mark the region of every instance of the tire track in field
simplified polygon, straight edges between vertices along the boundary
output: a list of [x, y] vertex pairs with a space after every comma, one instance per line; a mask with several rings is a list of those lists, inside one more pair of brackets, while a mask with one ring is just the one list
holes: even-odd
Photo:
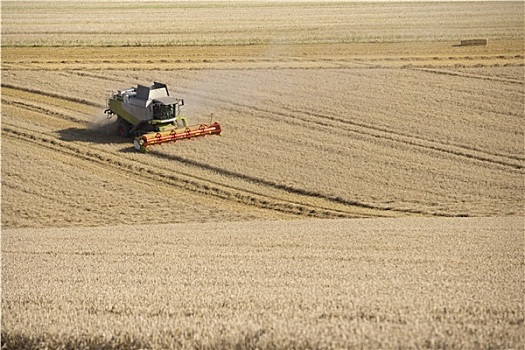
[[[398, 209], [387, 206], [379, 206], [346, 199], [339, 197], [328, 196], [321, 193], [306, 190], [289, 186], [266, 180], [248, 176], [244, 174], [236, 173], [220, 168], [212, 167], [208, 165], [190, 161], [179, 156], [177, 159], [171, 159], [196, 167], [200, 169], [219, 173], [234, 179], [260, 185], [267, 188], [300, 196], [305, 200], [292, 201], [292, 206], [300, 206], [304, 205], [304, 201], [312, 198], [326, 202], [328, 205], [314, 206], [307, 204], [307, 208], [298, 207], [298, 209], [294, 207], [292, 211], [295, 215], [297, 211], [302, 215], [322, 217], [351, 217], [362, 216], [355, 212], [357, 208], [359, 212], [366, 210], [372, 211], [376, 213], [367, 212], [365, 216], [392, 216], [387, 213], [404, 213], [428, 215], [430, 214], [421, 210], [402, 209]], [[236, 197], [241, 198], [240, 202], [256, 204], [261, 200], [263, 208], [279, 206], [267, 202], [267, 200], [280, 201], [284, 199], [274, 196], [269, 196], [263, 193], [259, 193], [236, 187], [229, 187], [230, 191], [247, 193], [258, 198], [262, 197], [266, 198], [265, 200], [246, 198], [242, 195], [228, 195], [222, 196], [227, 198]], [[85, 126], [85, 121], [78, 120], [63, 113], [58, 113], [47, 108], [25, 103], [13, 103], [15, 107], [34, 111], [46, 115], [50, 115], [59, 119], [64, 119], [71, 122]], [[207, 181], [202, 178], [198, 178], [193, 174], [178, 174], [191, 178], [195, 181]], [[337, 207], [350, 207], [354, 209], [349, 211], [331, 207], [334, 203]], [[281, 208], [279, 211], [286, 212], [291, 210], [289, 204], [286, 210]], [[60, 94], [52, 94], [53, 98], [60, 99]], [[165, 167], [163, 170], [169, 172], [174, 170]], [[37, 93], [37, 90], [32, 89], [31, 93]], [[321, 215], [316, 214], [320, 209]], [[227, 186], [221, 185], [222, 189]], [[64, 100], [70, 101], [66, 97]], [[159, 157], [159, 153], [154, 153]]]
[[[74, 143], [63, 141], [45, 134], [35, 132], [27, 128], [4, 123], [2, 130], [4, 137], [12, 137], [53, 150], [55, 152], [75, 157], [86, 161], [96, 163], [130, 175], [137, 176], [141, 179], [149, 179], [157, 183], [168, 183], [181, 189], [204, 195], [217, 197], [227, 201], [231, 201], [263, 209], [271, 210], [294, 215], [321, 218], [348, 218], [382, 216], [391, 216], [397, 211], [358, 204], [343, 203], [351, 208], [344, 210], [333, 208], [323, 208], [302, 203], [300, 197], [293, 200], [269, 198], [263, 194], [257, 194], [238, 188], [234, 189], [209, 181], [197, 180], [191, 177], [173, 173], [164, 169], [145, 167], [142, 163], [116, 156], [108, 152], [97, 150]], [[398, 211], [402, 213], [423, 213], [407, 211]], [[372, 211], [365, 214], [363, 208]]]
[[[523, 158], [495, 153], [490, 153], [477, 148], [460, 145], [454, 145], [416, 136], [393, 131], [388, 129], [344, 119], [319, 113], [281, 106], [279, 112], [266, 108], [241, 103], [216, 96], [217, 95], [210, 96], [204, 93], [192, 91], [193, 95], [212, 100], [225, 104], [236, 107], [239, 112], [247, 108], [254, 111], [266, 114], [266, 119], [270, 118], [275, 121], [285, 122], [291, 125], [297, 125], [299, 121], [304, 122], [310, 129], [327, 130], [323, 127], [329, 127], [343, 136], [347, 136], [347, 132], [353, 133], [378, 140], [382, 142], [393, 142], [434, 152], [451, 155], [501, 167], [509, 171], [522, 173], [525, 166]], [[287, 111], [285, 114], [283, 110]]]
[[[341, 197], [328, 196], [328, 195], [318, 192], [295, 187], [255, 177], [214, 166], [172, 154], [151, 153], [160, 158], [175, 161], [202, 169], [207, 170], [252, 183], [258, 184], [275, 189], [284, 191], [302, 196], [314, 198], [319, 198], [331, 202], [351, 207], [383, 211], [401, 212], [405, 213], [425, 215], [429, 215], [429, 213], [421, 210], [405, 209], [399, 209], [381, 206], [345, 199]], [[437, 216], [449, 216], [449, 214], [440, 214]]]
[[386, 128], [347, 119], [331, 115], [324, 114], [309, 110], [293, 109], [286, 106], [279, 106], [279, 111], [266, 107], [254, 106], [212, 94], [208, 95], [204, 92], [180, 88], [196, 96], [216, 101], [221, 104], [237, 107], [237, 111], [249, 109], [261, 113], [265, 113], [265, 118], [287, 123], [295, 126], [299, 120], [303, 122], [311, 129], [324, 130], [325, 127], [329, 127], [342, 136], [347, 136], [349, 132], [374, 138], [383, 142], [386, 140], [436, 152], [452, 155], [506, 168], [506, 170], [523, 172], [525, 157], [497, 152], [490, 152], [484, 149], [460, 144], [445, 143], [438, 140], [391, 130]]
[[[367, 213], [367, 216], [391, 216], [384, 213], [387, 212], [393, 212], [428, 215], [428, 213], [418, 210], [403, 209], [401, 210], [389, 207], [384, 207], [350, 200], [339, 197], [328, 196], [319, 192], [310, 191], [254, 177], [201, 163], [181, 157], [170, 155], [165, 155], [157, 152], [153, 152], [149, 155], [161, 158], [166, 158], [186, 164], [202, 170], [210, 171], [218, 173], [234, 179], [255, 184], [260, 185], [264, 188], [270, 188], [279, 192], [292, 193], [306, 199], [312, 198], [345, 207], [359, 208], [361, 210], [379, 211], [382, 215], [378, 213]], [[361, 216], [354, 212], [330, 207], [330, 205], [312, 207], [308, 204], [308, 208], [302, 208], [296, 209], [301, 213], [309, 213], [308, 216], [316, 216], [315, 211], [338, 213], [336, 215], [323, 213], [318, 217], [352, 217]], [[76, 124], [86, 125], [86, 121], [78, 120], [62, 113], [58, 113], [49, 109], [31, 104], [21, 103], [8, 103], [15, 107], [34, 111], [45, 115], [67, 120]], [[277, 201], [284, 201], [281, 198], [236, 187], [221, 185], [223, 187], [229, 187], [230, 190], [247, 193], [251, 195]], [[179, 173], [181, 175], [193, 178], [196, 181], [208, 181], [203, 178], [196, 177], [195, 175], [186, 173], [185, 174]], [[293, 205], [304, 205], [302, 201], [293, 201]], [[255, 199], [243, 200], [243, 202], [256, 203]], [[163, 168], [162, 170], [169, 172], [174, 170], [167, 168]], [[235, 194], [235, 197], [244, 198]], [[264, 202], [266, 208], [266, 199]], [[285, 212], [285, 210], [278, 210]]]
[[86, 105], [99, 108], [104, 108], [105, 105], [88, 100], [84, 99], [60, 94], [42, 90], [19, 86], [7, 83], [1, 83], [2, 88], [7, 88], [31, 93], [59, 99]]
[[[4, 96], [4, 103], [17, 108], [24, 110], [28, 110], [43, 114], [47, 117], [51, 117], [59, 119], [63, 119], [78, 124], [84, 125], [88, 124], [84, 121], [73, 118], [63, 113], [59, 113], [55, 111], [50, 110], [50, 109], [26, 103], [19, 103], [5, 100], [6, 96]], [[203, 180], [203, 178], [197, 178], [196, 176], [188, 174], [184, 174], [185, 176], [194, 177], [199, 180]], [[262, 195], [255, 192], [251, 192], [257, 196]], [[173, 170], [168, 168], [163, 169], [167, 171]], [[238, 190], [242, 190], [240, 189], [231, 187], [231, 189]], [[323, 208], [327, 210], [333, 210], [330, 208]], [[275, 200], [279, 200], [279, 198], [274, 197]]]
[[54, 117], [58, 119], [65, 120], [76, 124], [87, 125], [88, 123], [84, 120], [66, 114], [30, 103], [23, 102], [17, 101], [11, 101], [5, 98], [7, 96], [3, 96], [2, 102], [3, 104], [43, 114]]
[[[519, 170], [522, 170], [525, 166], [523, 163], [523, 158], [495, 153], [490, 153], [480, 149], [473, 147], [443, 143], [430, 139], [414, 135], [410, 135], [371, 125], [357, 122], [336, 117], [308, 111], [302, 111], [297, 109], [293, 112], [298, 112], [306, 116], [310, 115], [321, 119], [335, 122], [348, 126], [345, 130], [384, 140], [402, 143], [409, 145], [454, 155], [480, 161], [487, 162]], [[341, 129], [336, 125], [330, 125], [331, 127]], [[303, 117], [302, 120], [306, 120], [309, 118]]]
[[453, 71], [444, 69], [422, 68], [412, 68], [413, 70], [430, 73], [434, 74], [456, 76], [484, 80], [503, 82], [514, 84], [524, 85], [525, 83], [524, 81], [520, 80], [506, 78], [490, 76], [470, 73], [458, 72]]
[[[312, 124], [320, 130], [319, 126], [328, 127], [335, 129], [343, 135], [347, 135], [341, 131], [341, 127], [332, 123], [340, 123], [345, 125], [344, 131], [363, 135], [377, 139], [383, 142], [387, 140], [433, 151], [435, 151], [482, 162], [496, 164], [507, 168], [516, 169], [521, 173], [523, 172], [525, 158], [517, 156], [510, 156], [505, 154], [495, 153], [490, 153], [478, 148], [455, 144], [442, 143], [435, 140], [421, 137], [414, 135], [410, 135], [367, 124], [314, 112], [295, 109], [294, 111], [284, 106], [280, 107], [281, 111], [277, 113], [268, 108], [262, 108], [240, 103], [213, 95], [212, 97], [204, 93], [197, 93], [193, 89], [191, 93], [197, 96], [213, 100], [243, 109], [248, 108], [263, 113], [271, 115], [273, 120], [286, 122], [291, 125], [295, 125], [298, 119], [309, 124]], [[1, 84], [4, 86], [28, 92], [36, 93], [52, 97], [59, 98], [78, 103], [84, 103], [92, 106], [103, 107], [103, 105], [90, 101], [29, 88], [16, 87], [10, 84]], [[434, 73], [442, 73], [429, 69], [417, 69]], [[442, 74], [454, 74], [454, 72], [447, 71]], [[289, 110], [285, 115], [281, 110]], [[329, 121], [321, 124], [319, 120]], [[314, 116], [316, 120], [313, 120], [308, 116]], [[303, 114], [299, 117], [297, 113]], [[287, 119], [282, 118], [283, 114]], [[503, 79], [505, 82], [509, 79]], [[523, 82], [515, 81], [521, 84]], [[96, 78], [100, 78], [97, 74]], [[488, 78], [483, 76], [484, 79]]]
[[[355, 212], [372, 211], [377, 213], [366, 213], [366, 216], [392, 216], [387, 213], [396, 213], [394, 212], [429, 215], [428, 213], [416, 210], [405, 209], [399, 210], [389, 207], [383, 207], [349, 200], [338, 197], [332, 197], [319, 193], [289, 186], [266, 180], [248, 176], [240, 173], [235, 173], [221, 168], [213, 167], [179, 157], [172, 156], [173, 160], [178, 161], [202, 170], [210, 171], [219, 173], [233, 179], [262, 186], [262, 188], [269, 188], [278, 192], [284, 192], [288, 195], [291, 193], [305, 199], [299, 199], [286, 206], [286, 209], [281, 208], [277, 205], [269, 202], [274, 201], [282, 202], [284, 199], [277, 196], [269, 196], [263, 192], [259, 193], [237, 187], [232, 187], [228, 188], [238, 194], [230, 195], [221, 195], [226, 198], [237, 197], [240, 202], [254, 204], [263, 208], [274, 207], [283, 212], [291, 212], [295, 215], [305, 215], [317, 217], [351, 217], [362, 216]], [[57, 113], [47, 108], [28, 103], [10, 103], [15, 107], [34, 111], [47, 116], [51, 116], [85, 126], [85, 122], [71, 117], [63, 113]], [[303, 209], [304, 201], [313, 199], [326, 202], [326, 205], [316, 206], [308, 205]], [[70, 98], [62, 98], [60, 94], [43, 94], [56, 99], [62, 99], [70, 102]], [[186, 174], [182, 175], [192, 178], [192, 181], [207, 181], [202, 178], [197, 178], [194, 174]], [[20, 91], [31, 90], [30, 93], [38, 94], [38, 90], [21, 88]], [[353, 208], [352, 210], [333, 208], [334, 204], [337, 207], [349, 207]], [[153, 151], [150, 155], [159, 157], [163, 157], [161, 154]], [[172, 172], [172, 169], [164, 168], [163, 171]], [[249, 194], [247, 199], [245, 195], [239, 194], [240, 192]], [[74, 102], [79, 103], [77, 99], [73, 98]], [[221, 189], [227, 186], [221, 185]], [[257, 198], [249, 198], [254, 195]], [[266, 198], [262, 201], [260, 197]], [[166, 154], [164, 157], [170, 157]], [[262, 203], [257, 205], [258, 201]], [[320, 210], [321, 214], [317, 214]]]

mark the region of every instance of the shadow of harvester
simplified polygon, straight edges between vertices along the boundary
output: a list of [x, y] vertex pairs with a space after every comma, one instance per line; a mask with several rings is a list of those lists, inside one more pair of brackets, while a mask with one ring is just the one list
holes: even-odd
[[108, 120], [103, 123], [94, 123], [88, 124], [85, 128], [79, 127], [73, 127], [60, 130], [58, 132], [62, 141], [91, 143], [96, 144], [124, 144], [130, 147], [122, 148], [121, 151], [125, 152], [133, 150], [133, 141], [131, 137], [127, 138], [123, 137], [118, 134], [118, 127], [116, 122]]

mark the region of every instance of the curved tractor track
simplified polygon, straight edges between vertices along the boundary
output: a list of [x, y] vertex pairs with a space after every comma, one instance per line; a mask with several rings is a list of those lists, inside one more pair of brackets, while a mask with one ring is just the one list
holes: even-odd
[[[90, 110], [92, 106], [101, 107], [97, 104], [89, 101], [22, 87], [11, 84], [4, 84], [2, 96], [5, 115], [2, 127], [2, 136], [5, 147], [17, 147], [19, 153], [29, 148], [38, 157], [47, 153], [47, 161], [51, 163], [68, 158], [74, 158], [73, 165], [82, 169], [98, 167], [100, 172], [123, 179], [130, 188], [136, 188], [138, 182], [147, 187], [166, 187], [166, 196], [172, 194], [173, 187], [177, 189], [176, 195], [186, 197], [190, 196], [196, 201], [206, 198], [213, 198], [214, 204], [226, 211], [236, 211], [249, 218], [266, 217], [289, 217], [346, 218], [396, 215], [394, 211], [389, 212], [361, 203], [351, 203], [340, 198], [332, 198], [315, 193], [209, 166], [174, 155], [167, 157], [158, 152], [145, 155], [127, 152], [128, 143], [107, 134], [97, 135], [97, 130], [89, 130], [89, 113], [78, 113], [79, 110]], [[68, 201], [67, 198], [42, 197], [37, 188], [31, 193], [40, 201], [47, 202]], [[7, 156], [6, 175], [3, 182], [9, 186], [9, 175], [13, 172]], [[129, 222], [140, 221], [148, 221], [149, 215], [135, 214]], [[199, 172], [177, 170], [176, 163], [186, 164]], [[148, 193], [142, 193], [137, 197], [126, 200], [141, 202]], [[222, 183], [213, 176], [218, 173], [223, 177], [227, 177], [231, 180]], [[58, 127], [77, 135], [70, 135], [66, 132], [60, 133], [53, 129]], [[150, 164], [150, 160], [156, 158], [163, 158], [161, 163]], [[11, 115], [24, 116], [23, 120]], [[206, 220], [205, 216], [194, 220]], [[157, 201], [163, 202], [162, 194]], [[33, 222], [37, 226], [43, 223]], [[185, 147], [181, 144], [174, 147]], [[244, 187], [247, 182], [251, 186]]]
[[278, 111], [267, 107], [257, 107], [218, 97], [210, 97], [203, 93], [192, 91], [192, 95], [215, 100], [219, 104], [223, 104], [239, 110], [250, 109], [274, 121], [286, 123], [292, 126], [303, 126], [310, 129], [326, 132], [330, 128], [330, 134], [346, 137], [373, 139], [386, 143], [396, 143], [438, 153], [443, 153], [476, 161], [483, 162], [511, 170], [522, 174], [525, 162], [525, 157], [521, 155], [500, 153], [473, 146], [455, 143], [449, 143], [427, 137], [405, 133], [363, 122], [359, 122], [332, 115], [305, 110], [297, 107], [292, 108], [285, 106], [281, 106]]

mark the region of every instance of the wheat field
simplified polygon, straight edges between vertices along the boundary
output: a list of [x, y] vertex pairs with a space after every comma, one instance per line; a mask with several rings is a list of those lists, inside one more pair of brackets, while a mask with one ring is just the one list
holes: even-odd
[[241, 349], [414, 348], [520, 348], [523, 344], [523, 218], [403, 218], [399, 219], [355, 219], [272, 221], [146, 225], [68, 229], [58, 228], [7, 230], [3, 235], [3, 267], [2, 336], [9, 348], [134, 348]]
[[[102, 2], [2, 1], [1, 161], [2, 287], [2, 349], [232, 349], [524, 349], [524, 156], [525, 64], [523, 4], [519, 2], [435, 2], [257, 1]], [[185, 113], [192, 124], [219, 120], [224, 134], [156, 147], [147, 155], [133, 151], [131, 140], [117, 137], [115, 122], [103, 114], [110, 91], [155, 81], [167, 83], [173, 96], [185, 99]], [[487, 45], [460, 46], [466, 39], [486, 39]]]

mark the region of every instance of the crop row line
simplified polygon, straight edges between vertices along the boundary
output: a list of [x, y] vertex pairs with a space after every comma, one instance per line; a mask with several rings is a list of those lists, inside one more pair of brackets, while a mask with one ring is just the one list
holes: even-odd
[[[241, 110], [247, 108], [269, 115], [272, 120], [284, 122], [294, 125], [299, 121], [306, 123], [309, 127], [320, 128], [330, 127], [341, 133], [348, 132], [380, 140], [382, 142], [394, 142], [435, 152], [449, 154], [454, 156], [499, 166], [512, 171], [517, 171], [522, 174], [525, 167], [522, 158], [511, 156], [486, 152], [477, 148], [435, 142], [435, 141], [420, 137], [392, 131], [387, 129], [367, 124], [310, 111], [305, 111], [296, 109], [292, 110], [289, 107], [281, 106], [278, 113], [270, 109], [244, 104], [215, 96], [211, 97], [198, 92], [193, 91], [193, 94], [202, 97], [237, 107]], [[344, 129], [339, 125], [336, 123], [344, 125]], [[282, 112], [287, 109], [287, 113]]]
[[[254, 183], [282, 191], [282, 190], [294, 192], [300, 195], [308, 197], [323, 198], [320, 194], [311, 193], [297, 189], [294, 191], [286, 186], [281, 186], [278, 184], [269, 182], [251, 177], [247, 177], [242, 174], [235, 174], [222, 169], [217, 168], [211, 169], [195, 162], [191, 165], [197, 168], [211, 170], [215, 172], [229, 175], [231, 177], [248, 182]], [[62, 113], [57, 113], [46, 108], [24, 103], [18, 103], [3, 99], [5, 103], [16, 108], [35, 111], [40, 113], [60, 119], [64, 119], [77, 124], [86, 125], [85, 121], [79, 120]], [[222, 188], [226, 187], [236, 193], [243, 192], [258, 197], [262, 196], [267, 199], [282, 202], [282, 198], [274, 197], [237, 187], [221, 184]], [[190, 174], [183, 174], [179, 174], [191, 178], [195, 181], [202, 182], [209, 182], [209, 180]], [[333, 212], [339, 210], [332, 208], [315, 206], [315, 209], [310, 209], [311, 212], [322, 210]], [[355, 203], [355, 206], [370, 209], [376, 209], [363, 204]], [[162, 157], [159, 152], [151, 152], [150, 156]], [[171, 159], [176, 161], [189, 163], [181, 157], [178, 159]], [[308, 212], [308, 209], [297, 209], [301, 213]], [[165, 171], [169, 172], [173, 170], [167, 168], [161, 169]], [[252, 203], [257, 203], [252, 199], [245, 201]], [[351, 217], [357, 216], [352, 212]], [[326, 216], [324, 213], [322, 217]], [[339, 213], [335, 216], [338, 217]], [[338, 200], [337, 202], [342, 202]]]
[[[525, 84], [524, 80], [511, 79], [507, 78], [498, 77], [483, 75], [468, 73], [460, 72], [456, 72], [448, 70], [443, 69], [423, 68], [413, 68], [414, 70], [421, 71], [434, 74], [446, 75], [464, 77], [483, 80], [495, 81], [523, 85]], [[523, 59], [523, 56], [516, 57], [514, 58], [519, 58]]]
[[[520, 170], [524, 168], [523, 159], [519, 157], [487, 152], [477, 148], [438, 142], [433, 140], [417, 136], [389, 130], [388, 129], [344, 119], [308, 111], [293, 110], [304, 115], [311, 115], [322, 119], [344, 124], [348, 126], [347, 131], [353, 132], [384, 140], [395, 142], [439, 152], [467, 158], [479, 161], [491, 163]], [[330, 125], [334, 128], [340, 129], [340, 126]], [[496, 160], [494, 157], [502, 158]], [[306, 116], [303, 120], [307, 120]], [[309, 121], [315, 123], [316, 121]]]
[[32, 104], [18, 101], [11, 101], [5, 98], [5, 94], [2, 99], [3, 104], [12, 106], [35, 112], [40, 113], [58, 118], [58, 119], [65, 120], [78, 124], [87, 125], [86, 121], [75, 117], [46, 108]]
[[91, 106], [103, 109], [104, 105], [81, 98], [74, 97], [70, 96], [66, 96], [59, 94], [32, 88], [24, 87], [19, 86], [7, 83], [1, 83], [2, 88], [6, 88], [23, 91], [27, 92], [59, 99]]
[[[385, 207], [331, 196], [317, 192], [307, 190], [286, 185], [258, 178], [216, 167], [172, 155], [167, 155], [157, 152], [151, 152], [150, 156], [162, 157], [190, 165], [194, 167], [228, 176], [228, 177], [255, 184], [278, 191], [285, 191], [288, 195], [291, 193], [306, 199], [310, 199], [314, 198], [326, 202], [327, 206], [317, 206], [313, 207], [309, 204], [302, 204], [300, 199], [298, 201], [292, 201], [293, 205], [308, 206], [304, 208], [293, 209], [292, 212], [297, 212], [301, 215], [317, 216], [317, 211], [326, 212], [319, 215], [321, 217], [350, 217], [363, 216], [350, 211], [343, 211], [329, 206], [334, 204], [339, 207], [344, 206], [344, 207], [359, 208], [359, 211], [367, 210], [366, 216], [392, 216], [385, 213], [390, 212], [390, 213], [401, 212], [415, 214], [429, 214], [420, 211], [407, 209], [397, 210], [388, 206]], [[221, 184], [221, 188], [226, 188], [236, 194], [232, 197], [237, 197], [243, 202], [257, 205], [258, 200], [250, 198], [251, 199], [242, 198], [245, 196], [254, 196], [256, 198], [264, 197], [261, 207], [273, 207], [276, 205], [267, 203], [267, 201], [282, 202], [282, 198], [259, 193], [245, 189]], [[68, 116], [64, 114], [51, 113], [54, 116], [85, 125], [85, 122], [73, 120]], [[178, 173], [200, 183], [209, 181], [191, 174], [184, 174]], [[33, 105], [19, 104], [15, 107], [35, 109]], [[31, 89], [21, 88], [19, 89], [25, 91], [30, 90], [31, 93], [38, 94], [39, 90]], [[60, 94], [47, 94], [51, 97], [59, 99], [62, 98]], [[45, 108], [39, 108], [39, 112], [46, 114], [50, 111]], [[278, 210], [286, 212], [291, 210], [290, 208]], [[376, 215], [367, 211], [380, 211]], [[169, 172], [173, 170], [164, 168], [163, 171]], [[239, 195], [240, 192], [246, 193], [243, 195]]]
[[[4, 123], [2, 130], [5, 136], [17, 138], [55, 151], [63, 154], [76, 157], [89, 162], [93, 162], [108, 166], [133, 175], [138, 176], [142, 179], [146, 178], [160, 183], [165, 182], [185, 190], [219, 198], [265, 209], [301, 216], [324, 218], [353, 218], [373, 215], [357, 215], [351, 211], [343, 211], [335, 209], [323, 209], [284, 199], [278, 201], [272, 200], [264, 196], [231, 191], [216, 183], [205, 183], [192, 179], [186, 179], [180, 176], [157, 169], [146, 168], [141, 164], [136, 164], [137, 162], [115, 157], [107, 153], [103, 154], [98, 150], [94, 152], [88, 148], [64, 141], [21, 127]], [[350, 203], [354, 206], [367, 207], [356, 203]]]

